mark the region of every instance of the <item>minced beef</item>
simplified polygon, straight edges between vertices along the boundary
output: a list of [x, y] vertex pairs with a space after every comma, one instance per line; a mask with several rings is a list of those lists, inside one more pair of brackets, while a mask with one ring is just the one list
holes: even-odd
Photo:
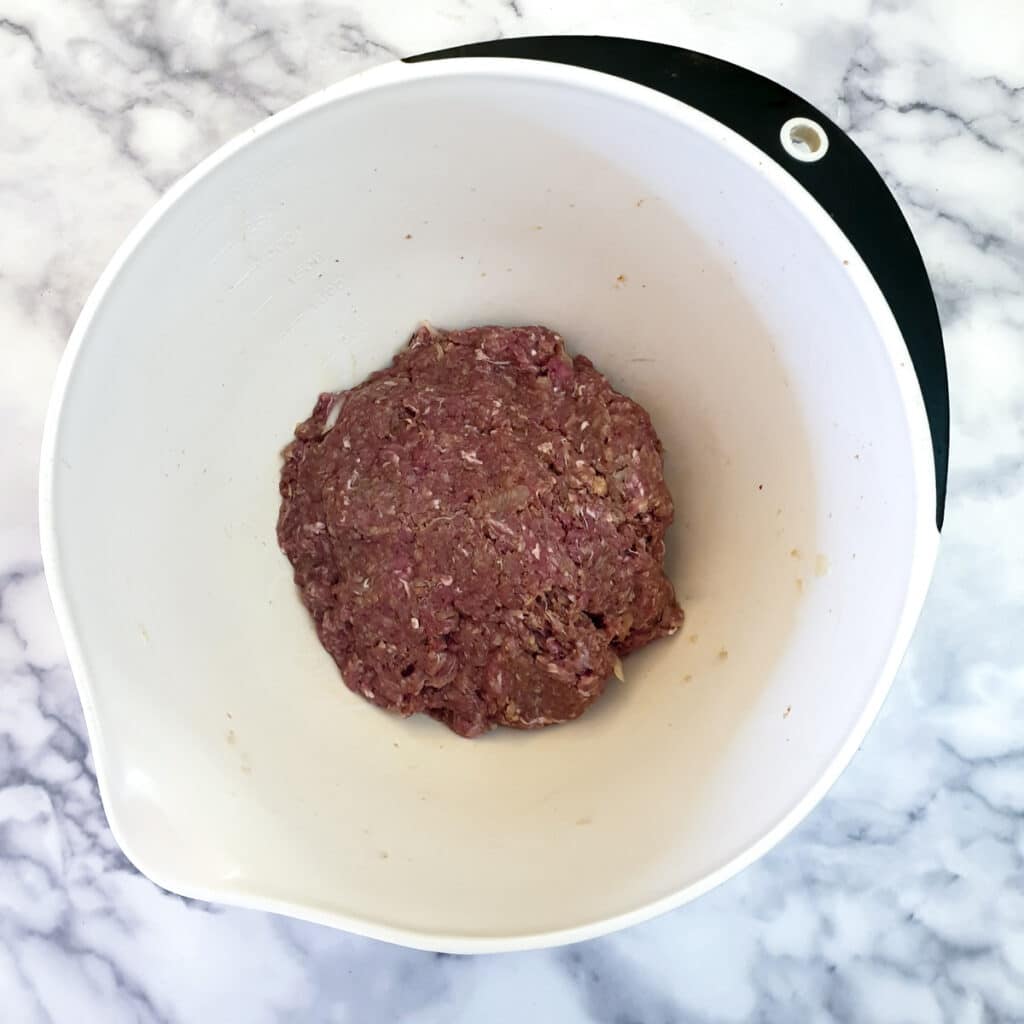
[[407, 715], [424, 711], [463, 736], [476, 736], [497, 725], [531, 728], [574, 719], [602, 693], [619, 657], [677, 629], [684, 618], [662, 566], [665, 532], [673, 517], [673, 503], [664, 480], [661, 445], [645, 409], [615, 391], [585, 356], [568, 357], [561, 336], [543, 327], [485, 327], [445, 332], [423, 326], [390, 365], [350, 391], [323, 394], [284, 452], [278, 538], [322, 642], [351, 689], [379, 706]]

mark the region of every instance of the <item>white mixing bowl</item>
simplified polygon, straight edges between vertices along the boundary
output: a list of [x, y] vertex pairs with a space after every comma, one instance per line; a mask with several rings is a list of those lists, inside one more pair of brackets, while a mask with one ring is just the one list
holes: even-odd
[[[664, 47], [581, 39], [528, 41], [420, 63], [394, 63], [352, 78], [275, 116], [220, 150], [171, 190], [130, 236], [88, 300], [62, 364], [45, 436], [40, 515], [48, 580], [87, 718], [104, 804], [119, 844], [143, 873], [180, 894], [291, 914], [409, 945], [460, 952], [520, 948], [574, 940], [637, 921], [702, 893], [767, 850], [809, 811], [847, 763], [884, 698], [919, 612], [936, 552], [944, 470], [945, 371], [933, 373], [932, 430], [907, 346], [908, 326], [927, 334], [914, 360], [943, 366], [931, 297], [909, 232], [868, 164], [836, 128], [796, 97], [737, 68]], [[579, 722], [529, 733], [504, 730], [467, 742], [429, 719], [400, 720], [349, 692], [318, 642], [275, 539], [280, 451], [321, 390], [349, 387], [386, 363], [423, 319], [440, 326], [540, 323], [555, 328], [649, 411], [665, 445], [667, 475], [678, 508], [667, 565], [687, 614], [685, 629], [626, 660], [625, 677]], [[739, 92], [708, 91], [766, 134], [752, 142], [690, 104], [628, 79], [631, 53], [680, 91], [724, 75]], [[858, 228], [887, 259], [869, 266], [850, 237]], [[878, 285], [896, 268], [906, 285], [887, 299]], [[831, 216], [810, 191], [852, 200]], [[893, 311], [912, 300], [902, 333]]]

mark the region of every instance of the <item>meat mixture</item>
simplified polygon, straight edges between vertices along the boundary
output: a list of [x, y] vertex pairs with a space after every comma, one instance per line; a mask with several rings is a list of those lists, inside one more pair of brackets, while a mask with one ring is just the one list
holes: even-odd
[[600, 696], [620, 657], [678, 629], [684, 617], [662, 565], [674, 504], [664, 481], [661, 445], [645, 409], [614, 390], [585, 356], [569, 357], [560, 336], [544, 327], [483, 327], [447, 332], [420, 327], [391, 365], [349, 391], [323, 394], [284, 452], [278, 538], [321, 639], [351, 689], [377, 705], [407, 715], [425, 711], [462, 736], [475, 737], [498, 725], [529, 729], [575, 718]]

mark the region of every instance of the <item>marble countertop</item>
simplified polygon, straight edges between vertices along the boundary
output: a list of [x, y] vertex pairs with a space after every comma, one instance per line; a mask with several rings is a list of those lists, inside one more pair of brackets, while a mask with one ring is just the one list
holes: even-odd
[[[627, 6], [616, 0], [446, 0], [428, 15], [418, 1], [238, 0], [61, 0], [0, 0], [0, 57], [4, 86], [0, 125], [0, 438], [0, 1018], [13, 1024], [40, 1022], [518, 1022], [526, 1019], [617, 1024], [819, 1021], [919, 1024], [1024, 1020], [1024, 575], [1024, 10], [1015, 0], [848, 0], [844, 2], [647, 0]], [[643, 926], [579, 946], [531, 954], [457, 959], [409, 951], [281, 918], [187, 901], [162, 891], [134, 871], [112, 841], [99, 801], [80, 708], [48, 602], [35, 527], [37, 454], [47, 397], [61, 349], [89, 289], [124, 234], [172, 181], [223, 141], [309, 92], [367, 66], [408, 53], [496, 35], [575, 31], [631, 35], [675, 42], [746, 64], [802, 93], [848, 128], [889, 181], [911, 222], [931, 272], [944, 325], [951, 376], [953, 431], [950, 498], [938, 571], [914, 643], [877, 724], [830, 796], [768, 857], [707, 897]]]

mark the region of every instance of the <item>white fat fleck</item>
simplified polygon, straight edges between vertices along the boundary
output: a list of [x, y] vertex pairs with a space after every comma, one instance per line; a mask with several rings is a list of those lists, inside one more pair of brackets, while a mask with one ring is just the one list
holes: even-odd
[[342, 441], [342, 445], [344, 449], [349, 450], [351, 447], [351, 443], [350, 438], [346, 436]]
[[533, 558], [539, 560], [541, 552], [541, 547], [539, 543], [536, 543], [532, 550]]
[[387, 461], [392, 464], [397, 465], [400, 461], [400, 456], [394, 451], [387, 453]]
[[431, 503], [432, 506], [435, 510], [440, 508], [440, 499], [434, 498]]
[[613, 668], [613, 672], [617, 679], [623, 682], [625, 681], [624, 671], [622, 662], [620, 658], [616, 656]]
[[452, 585], [453, 581], [453, 577], [449, 575], [444, 575], [439, 578], [440, 585], [447, 587]]
[[581, 431], [585, 431], [590, 425], [588, 420], [584, 420], [581, 424], [580, 429]]
[[346, 484], [346, 489], [350, 491], [352, 490], [354, 485], [357, 481], [359, 477], [359, 472], [357, 468], [350, 476]]
[[599, 518], [599, 511], [592, 508], [588, 506], [585, 510], [585, 514], [589, 517], [595, 520]]
[[483, 461], [478, 458], [475, 450], [467, 451], [463, 449], [460, 453], [461, 457], [468, 463], [476, 465], [483, 465]]
[[418, 630], [420, 627], [420, 623], [417, 617], [414, 616], [410, 618], [410, 622], [411, 626], [414, 630]]
[[584, 460], [575, 460], [575, 466], [578, 468], [582, 468], [585, 464]]
[[639, 456], [639, 449], [632, 449], [632, 457], [633, 461], [638, 463], [640, 461]]
[[482, 349], [475, 349], [475, 359], [479, 361], [485, 361], [495, 366], [506, 366], [510, 365], [510, 361], [501, 361], [490, 358]]
[[551, 454], [553, 451], [553, 446], [551, 442], [544, 442], [537, 446], [537, 451], [538, 450], [546, 454]]
[[399, 581], [402, 586], [405, 593], [407, 597], [410, 596], [410, 587], [408, 582], [404, 577], [399, 577]]
[[345, 395], [337, 395], [329, 411], [323, 427], [322, 434], [327, 434], [336, 424], [345, 401]]
[[369, 578], [364, 578], [362, 581], [362, 589], [365, 590], [369, 589], [371, 582]]

